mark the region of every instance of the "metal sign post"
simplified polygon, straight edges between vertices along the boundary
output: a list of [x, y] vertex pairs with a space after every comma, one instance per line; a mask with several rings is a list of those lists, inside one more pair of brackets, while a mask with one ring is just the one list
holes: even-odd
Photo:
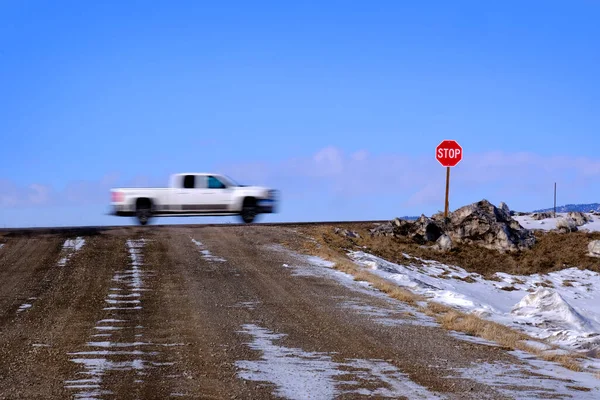
[[463, 154], [462, 148], [455, 140], [443, 140], [436, 148], [436, 158], [440, 164], [446, 168], [446, 182], [445, 205], [444, 218], [448, 218], [449, 206], [449, 192], [450, 172], [450, 168], [455, 166], [462, 160]]

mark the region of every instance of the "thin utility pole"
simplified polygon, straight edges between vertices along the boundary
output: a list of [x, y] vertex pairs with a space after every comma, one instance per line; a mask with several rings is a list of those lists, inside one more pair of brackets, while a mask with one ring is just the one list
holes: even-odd
[[554, 218], [556, 218], [556, 181], [554, 184]]

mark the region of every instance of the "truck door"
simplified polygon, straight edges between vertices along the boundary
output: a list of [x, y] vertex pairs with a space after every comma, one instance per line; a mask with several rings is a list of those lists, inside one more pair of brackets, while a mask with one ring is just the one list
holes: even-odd
[[175, 211], [184, 212], [195, 212], [201, 210], [201, 205], [202, 191], [206, 188], [205, 179], [203, 176], [189, 174], [191, 175], [183, 175], [181, 179], [180, 185], [176, 192], [174, 202], [173, 200]]
[[206, 180], [207, 188], [203, 191], [205, 195], [203, 199], [204, 204], [207, 211], [218, 212], [225, 212], [229, 210], [232, 198], [232, 192], [217, 176], [207, 175]]

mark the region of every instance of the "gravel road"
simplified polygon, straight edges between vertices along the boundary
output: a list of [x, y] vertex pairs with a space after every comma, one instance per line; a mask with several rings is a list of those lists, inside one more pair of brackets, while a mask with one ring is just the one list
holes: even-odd
[[275, 399], [446, 398], [450, 399], [515, 398], [511, 393], [546, 393], [541, 399], [555, 396], [534, 378], [529, 388], [494, 384], [461, 372], [475, 365], [498, 363], [519, 367], [523, 362], [500, 348], [457, 338], [409, 306], [389, 298], [316, 260], [288, 250], [282, 243], [304, 240], [291, 226], [147, 226], [84, 231], [79, 242], [71, 232], [1, 232], [0, 241], [0, 329], [0, 399], [55, 399], [78, 398], [131, 399], [199, 398], [204, 399]]

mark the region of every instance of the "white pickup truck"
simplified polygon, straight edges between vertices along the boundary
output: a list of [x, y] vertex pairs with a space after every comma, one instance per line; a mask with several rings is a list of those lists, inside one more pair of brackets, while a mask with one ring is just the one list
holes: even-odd
[[265, 187], [240, 185], [224, 175], [212, 173], [181, 173], [171, 175], [168, 188], [117, 188], [111, 189], [111, 210], [109, 214], [119, 216], [136, 216], [140, 224], [146, 225], [152, 216], [216, 216], [239, 215], [245, 223], [252, 223], [259, 213], [274, 213], [277, 200], [278, 191]]

